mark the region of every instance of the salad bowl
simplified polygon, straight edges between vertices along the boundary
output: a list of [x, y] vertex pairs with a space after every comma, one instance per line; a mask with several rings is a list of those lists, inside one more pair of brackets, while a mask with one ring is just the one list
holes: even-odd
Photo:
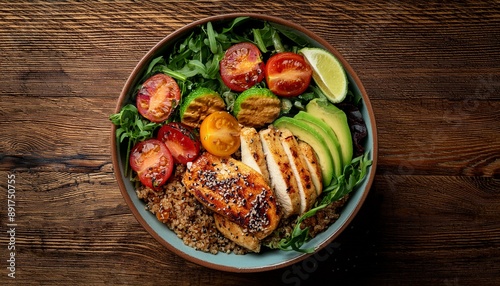
[[349, 64], [336, 49], [323, 39], [301, 26], [280, 18], [258, 14], [242, 13], [235, 13], [209, 17], [189, 24], [167, 36], [148, 51], [132, 71], [123, 88], [116, 105], [116, 114], [133, 97], [137, 87], [153, 60], [159, 56], [163, 55], [177, 43], [196, 29], [210, 22], [215, 26], [227, 23], [239, 17], [247, 17], [254, 21], [265, 21], [271, 23], [287, 33], [293, 35], [306, 42], [308, 46], [325, 49], [335, 56], [341, 63], [345, 70], [349, 84], [349, 91], [362, 100], [360, 111], [366, 124], [367, 136], [362, 143], [372, 163], [365, 177], [350, 194], [349, 198], [340, 211], [340, 217], [327, 229], [304, 244], [305, 248], [314, 249], [309, 253], [271, 249], [256, 253], [249, 253], [241, 255], [230, 253], [221, 253], [213, 254], [200, 251], [184, 244], [182, 240], [153, 214], [145, 208], [145, 203], [137, 196], [134, 184], [129, 179], [126, 175], [126, 160], [127, 152], [126, 148], [115, 136], [117, 128], [114, 124], [112, 130], [111, 146], [113, 165], [119, 188], [126, 202], [136, 219], [150, 235], [170, 251], [194, 263], [215, 269], [233, 272], [256, 272], [272, 270], [288, 266], [297, 263], [332, 243], [349, 224], [358, 212], [366, 198], [373, 182], [377, 163], [377, 134], [374, 115], [368, 96], [359, 78]]

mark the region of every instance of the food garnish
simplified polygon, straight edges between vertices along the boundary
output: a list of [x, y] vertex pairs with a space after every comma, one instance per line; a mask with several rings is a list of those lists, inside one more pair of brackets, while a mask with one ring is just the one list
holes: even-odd
[[348, 82], [345, 70], [337, 58], [326, 50], [319, 48], [314, 48], [308, 47], [300, 50], [299, 53], [303, 55], [312, 68], [313, 72], [312, 76], [315, 82], [330, 102], [335, 103], [342, 102], [346, 97], [348, 90]]

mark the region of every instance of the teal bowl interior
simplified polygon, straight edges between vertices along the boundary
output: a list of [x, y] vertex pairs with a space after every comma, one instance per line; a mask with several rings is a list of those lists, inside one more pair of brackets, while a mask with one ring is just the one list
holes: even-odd
[[[363, 203], [368, 193], [374, 178], [377, 161], [377, 135], [375, 122], [371, 105], [365, 90], [356, 74], [340, 54], [331, 45], [308, 30], [300, 26], [276, 17], [244, 13], [229, 14], [207, 18], [192, 23], [176, 31], [162, 40], [145, 55], [130, 75], [120, 95], [116, 108], [116, 113], [124, 106], [132, 95], [135, 87], [151, 60], [165, 52], [173, 43], [187, 34], [194, 28], [210, 21], [215, 24], [220, 21], [225, 22], [232, 20], [236, 17], [245, 16], [279, 25], [309, 42], [310, 46], [320, 47], [328, 50], [336, 56], [342, 63], [348, 75], [351, 91], [356, 94], [361, 95], [363, 99], [362, 113], [367, 126], [368, 137], [364, 144], [365, 148], [369, 153], [373, 163], [365, 180], [352, 192], [351, 196], [343, 208], [339, 219], [326, 230], [305, 244], [304, 248], [314, 248], [317, 252], [333, 241], [347, 226], [359, 210]], [[248, 254], [242, 255], [219, 253], [215, 255], [196, 250], [186, 245], [165, 225], [157, 220], [156, 216], [145, 209], [145, 203], [137, 197], [134, 187], [130, 181], [124, 175], [124, 158], [126, 153], [125, 146], [120, 145], [114, 135], [116, 129], [113, 125], [111, 144], [114, 170], [122, 195], [139, 223], [157, 240], [171, 251], [192, 262], [211, 268], [225, 271], [238, 272], [255, 272], [271, 270], [287, 266], [300, 261], [311, 255], [292, 251], [266, 250], [258, 254]]]

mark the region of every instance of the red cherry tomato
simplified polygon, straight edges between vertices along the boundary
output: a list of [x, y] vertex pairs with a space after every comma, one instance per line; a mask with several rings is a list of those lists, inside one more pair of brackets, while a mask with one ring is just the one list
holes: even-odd
[[270, 90], [277, 95], [287, 97], [297, 96], [303, 93], [309, 85], [312, 75], [312, 69], [301, 55], [290, 52], [281, 52], [283, 53], [278, 53], [270, 57], [266, 64], [266, 82]]
[[147, 119], [153, 122], [162, 122], [169, 118], [170, 115], [179, 102], [180, 100], [180, 89], [174, 79], [167, 75], [163, 74], [156, 74], [145, 81], [139, 91], [136, 100], [136, 105], [140, 114]]
[[151, 188], [156, 189], [164, 185], [172, 174], [174, 163], [173, 157], [163, 142], [156, 139], [149, 139], [138, 143], [132, 148], [130, 155], [130, 165], [133, 170], [136, 171], [142, 184]]
[[172, 122], [162, 126], [159, 130], [158, 135], [158, 140], [163, 141], [171, 153], [174, 159], [177, 163], [186, 164], [193, 161], [199, 155], [200, 151], [200, 142], [190, 128], [185, 125], [181, 123], [176, 122]]
[[223, 58], [220, 62], [220, 71], [221, 77], [226, 86], [227, 86], [234, 91], [241, 92], [251, 87], [260, 82], [264, 79], [264, 71], [265, 65], [262, 59], [261, 53], [257, 46], [251, 43], [243, 42], [232, 46], [226, 51]]

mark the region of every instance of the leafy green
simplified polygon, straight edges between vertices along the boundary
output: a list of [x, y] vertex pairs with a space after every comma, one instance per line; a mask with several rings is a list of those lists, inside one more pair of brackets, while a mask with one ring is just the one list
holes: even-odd
[[257, 28], [252, 29], [253, 37], [253, 41], [259, 48], [263, 53], [269, 53], [267, 52], [273, 53], [284, 52], [286, 49], [282, 41], [278, 31], [270, 23], [265, 22], [263, 27], [259, 29]]
[[237, 18], [236, 18], [231, 22], [230, 26], [223, 29], [222, 32], [224, 34], [230, 32], [236, 27], [240, 24], [245, 22], [245, 21], [249, 19], [249, 17], [239, 17]]
[[125, 176], [126, 176], [133, 180], [132, 173], [129, 167], [129, 162], [130, 152], [133, 146], [137, 143], [153, 137], [154, 131], [162, 124], [155, 123], [145, 119], [140, 115], [136, 107], [132, 104], [127, 104], [118, 113], [110, 115], [109, 120], [118, 127], [115, 134], [120, 143], [123, 143], [127, 138], [127, 149], [125, 167]]
[[372, 164], [372, 160], [368, 160], [368, 153], [365, 153], [364, 155], [354, 158], [349, 165], [345, 166], [343, 174], [333, 180], [329, 186], [322, 191], [328, 195], [324, 196], [320, 204], [329, 204], [332, 202], [340, 199], [346, 195], [351, 191], [360, 183], [367, 174], [368, 168]]
[[254, 36], [254, 40], [258, 48], [264, 53], [268, 51], [267, 48], [266, 44], [264, 42], [261, 34], [259, 29], [252, 29], [252, 31]]
[[210, 50], [213, 54], [217, 54], [218, 50], [218, 46], [216, 42], [216, 33], [213, 29], [212, 23], [210, 22], [208, 22], [206, 28], [209, 45], [208, 43]]
[[321, 97], [322, 95], [316, 93], [316, 89], [311, 86], [310, 86], [308, 91], [300, 95], [295, 97], [281, 98], [282, 108], [281, 106], [280, 116], [285, 115], [292, 116], [298, 112], [305, 110], [305, 107], [309, 101], [315, 98]]
[[299, 35], [294, 31], [290, 30], [290, 29], [280, 25], [276, 24], [272, 24], [272, 27], [276, 30], [278, 31], [289, 39], [293, 42], [297, 44], [299, 46], [305, 46], [309, 44], [307, 40], [303, 37]]
[[343, 174], [333, 180], [333, 181], [328, 187], [323, 190], [323, 196], [320, 202], [315, 204], [317, 205], [305, 213], [298, 218], [293, 230], [291, 234], [287, 237], [282, 239], [276, 247], [282, 250], [293, 250], [301, 252], [310, 253], [315, 250], [312, 248], [300, 248], [310, 239], [309, 234], [309, 227], [302, 229], [300, 224], [306, 219], [315, 215], [319, 211], [348, 194], [365, 178], [368, 171], [368, 167], [371, 166], [372, 162], [368, 157], [368, 151], [365, 154], [353, 159], [349, 165], [344, 167]]

